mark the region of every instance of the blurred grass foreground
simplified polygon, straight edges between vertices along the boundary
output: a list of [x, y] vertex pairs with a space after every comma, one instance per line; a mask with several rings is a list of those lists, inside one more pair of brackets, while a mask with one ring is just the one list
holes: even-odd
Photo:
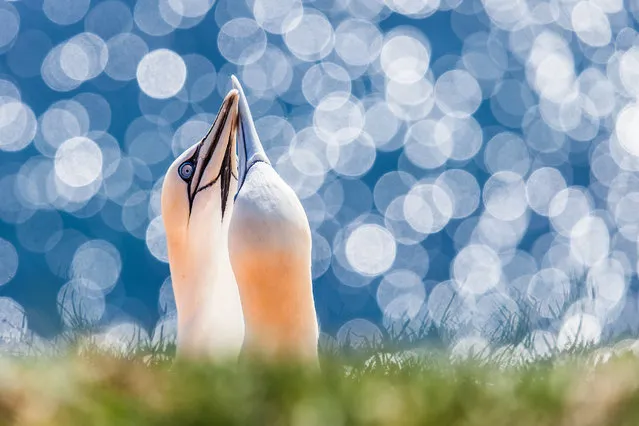
[[245, 359], [232, 365], [173, 361], [171, 355], [163, 350], [143, 351], [117, 356], [86, 348], [71, 355], [40, 357], [0, 357], [0, 424], [5, 425], [402, 425], [532, 425], [590, 426], [599, 425], [639, 425], [639, 361], [632, 341], [624, 341], [609, 349], [581, 350], [531, 362], [519, 362], [515, 352], [500, 352], [487, 357], [480, 354], [463, 360], [452, 360], [433, 352], [408, 351], [392, 354], [381, 352], [363, 357], [336, 358], [323, 356], [321, 372], [290, 363], [262, 365]]

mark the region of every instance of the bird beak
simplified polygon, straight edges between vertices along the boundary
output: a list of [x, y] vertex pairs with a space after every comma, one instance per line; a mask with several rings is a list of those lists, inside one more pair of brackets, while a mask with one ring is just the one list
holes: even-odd
[[252, 116], [249, 108], [247, 99], [237, 77], [233, 75], [232, 80], [234, 89], [239, 93], [239, 117], [238, 136], [239, 140], [238, 145], [238, 158], [239, 162], [238, 169], [238, 194], [242, 186], [251, 167], [258, 162], [263, 162], [271, 164], [259, 139]]
[[237, 176], [236, 141], [236, 136], [239, 118], [238, 113], [239, 92], [232, 89], [226, 96], [212, 126], [200, 143], [198, 147], [196, 174], [193, 179], [194, 183], [191, 188], [191, 198], [194, 199], [198, 192], [205, 190], [221, 179], [223, 212], [225, 207], [225, 202], [229, 189], [231, 175]]

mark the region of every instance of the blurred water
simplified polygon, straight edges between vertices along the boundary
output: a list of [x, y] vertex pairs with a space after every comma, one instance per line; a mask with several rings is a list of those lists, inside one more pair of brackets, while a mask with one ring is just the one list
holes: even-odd
[[313, 230], [315, 296], [324, 341], [355, 342], [405, 329], [416, 333], [425, 328], [459, 353], [487, 344], [517, 343], [523, 338], [534, 347], [568, 347], [578, 334], [587, 342], [607, 341], [638, 333], [637, 244], [639, 233], [639, 140], [637, 4], [618, 0], [117, 0], [24, 0], [0, 2], [0, 295], [1, 337], [16, 337], [30, 332], [50, 339], [78, 319], [106, 327], [101, 336], [107, 343], [120, 337], [174, 333], [174, 312], [159, 201], [163, 173], [174, 158], [204, 135], [235, 73], [245, 87], [262, 141], [276, 169], [300, 196]]

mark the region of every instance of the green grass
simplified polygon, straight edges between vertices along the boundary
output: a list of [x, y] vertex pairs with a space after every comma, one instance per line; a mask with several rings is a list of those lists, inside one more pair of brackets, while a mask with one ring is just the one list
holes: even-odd
[[[331, 357], [323, 354], [321, 372], [291, 363], [261, 364], [244, 359], [239, 364], [227, 365], [172, 361], [172, 348], [144, 347], [125, 354], [107, 355], [89, 344], [67, 355], [6, 357], [0, 359], [0, 425], [282, 425], [390, 425], [544, 426], [639, 425], [639, 361], [624, 344], [614, 351], [577, 351], [530, 363], [507, 363], [504, 352], [498, 357], [451, 362], [443, 353], [424, 351], [397, 355], [369, 351], [365, 356]], [[594, 362], [613, 354], [606, 362]]]
[[[505, 311], [496, 313], [501, 326], [489, 340], [501, 349], [490, 352], [469, 352], [470, 359], [458, 360], [445, 349], [454, 338], [446, 334], [446, 327], [437, 328], [427, 321], [417, 330], [399, 324], [391, 335], [384, 335], [381, 341], [363, 341], [357, 336], [352, 336], [358, 348], [352, 350], [348, 335], [342, 348], [322, 344], [321, 371], [293, 363], [263, 364], [247, 359], [228, 365], [179, 361], [174, 362], [175, 346], [168, 343], [153, 344], [138, 337], [108, 354], [97, 338], [99, 330], [82, 320], [82, 311], [67, 312], [68, 328], [51, 344], [36, 340], [16, 346], [15, 352], [22, 355], [0, 357], [0, 425], [49, 426], [86, 425], [217, 425], [382, 426], [424, 425], [443, 426], [609, 426], [639, 425], [639, 346], [632, 340], [625, 340], [608, 349], [572, 345], [561, 352], [551, 351], [541, 358], [525, 351], [533, 346], [527, 337], [532, 327], [524, 305], [516, 318]], [[442, 322], [447, 322], [447, 309]]]

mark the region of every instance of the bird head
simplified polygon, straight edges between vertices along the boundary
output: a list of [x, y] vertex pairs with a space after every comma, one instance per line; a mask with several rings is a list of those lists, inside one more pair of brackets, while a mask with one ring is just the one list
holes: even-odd
[[246, 248], [253, 254], [249, 257], [257, 256], [261, 251], [265, 252], [260, 258], [267, 258], [266, 254], [285, 250], [297, 255], [306, 251], [310, 232], [307, 217], [296, 194], [286, 182], [280, 177], [272, 166], [266, 154], [257, 132], [248, 102], [241, 85], [235, 76], [232, 76], [233, 87], [239, 95], [238, 154], [238, 186], [234, 208], [234, 216], [231, 222], [230, 242], [233, 249], [250, 242]]
[[213, 125], [203, 139], [189, 148], [175, 160], [166, 173], [162, 190], [161, 205], [169, 251], [169, 259], [172, 265], [186, 262], [173, 262], [171, 257], [187, 256], [198, 264], [211, 261], [212, 251], [226, 249], [227, 231], [233, 206], [232, 197], [237, 191], [236, 131], [238, 124], [238, 92], [232, 89], [224, 99]]
[[239, 162], [238, 171], [238, 195], [252, 166], [258, 163], [263, 163], [270, 166], [270, 162], [264, 150], [256, 130], [251, 111], [241, 85], [236, 76], [232, 75], [233, 88], [239, 93], [239, 107], [240, 114], [238, 128], [238, 140], [239, 138], [238, 153]]

